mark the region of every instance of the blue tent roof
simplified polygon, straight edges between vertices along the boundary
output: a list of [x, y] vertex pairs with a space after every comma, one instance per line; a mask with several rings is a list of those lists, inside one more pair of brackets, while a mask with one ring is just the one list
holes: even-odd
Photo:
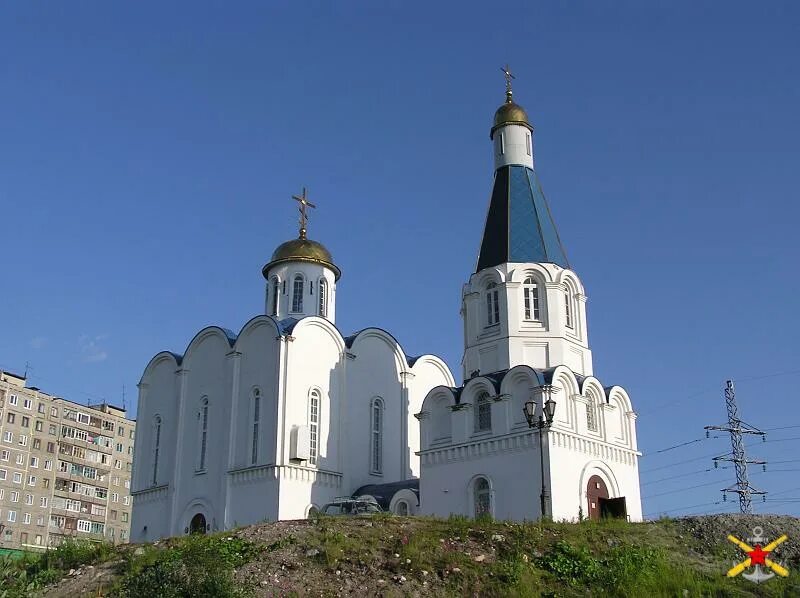
[[504, 263], [553, 263], [565, 268], [570, 268], [566, 255], [540, 184], [534, 170], [523, 166], [504, 166], [497, 170], [477, 265], [476, 271]]

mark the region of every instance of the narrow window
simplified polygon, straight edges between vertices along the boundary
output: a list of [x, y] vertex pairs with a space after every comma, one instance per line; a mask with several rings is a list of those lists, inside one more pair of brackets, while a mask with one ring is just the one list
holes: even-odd
[[531, 137], [529, 132], [526, 135], [526, 145], [527, 155], [530, 156], [532, 155], [531, 141]]
[[278, 312], [279, 290], [279, 281], [277, 277], [272, 277], [272, 304], [271, 315], [277, 316]]
[[321, 317], [327, 317], [327, 282], [324, 278], [319, 280], [318, 290], [319, 300], [318, 312]]
[[158, 472], [161, 428], [161, 418], [157, 415], [154, 420], [153, 445], [153, 459], [152, 482], [153, 486], [157, 485]]
[[297, 313], [301, 313], [303, 310], [303, 291], [304, 281], [302, 276], [298, 274], [294, 277], [293, 286], [292, 308], [292, 312]]
[[528, 277], [524, 282], [524, 316], [526, 320], [540, 321], [540, 307], [538, 287], [536, 280], [532, 277]]
[[371, 472], [380, 474], [382, 471], [382, 442], [383, 420], [383, 406], [382, 402], [378, 397], [372, 400], [371, 417]]
[[564, 294], [565, 300], [565, 322], [567, 328], [574, 328], [572, 313], [572, 304], [569, 289], [567, 289]]
[[199, 415], [200, 423], [200, 443], [199, 470], [203, 472], [206, 468], [207, 434], [208, 430], [208, 399], [203, 399]]
[[260, 411], [260, 402], [261, 398], [259, 389], [255, 389], [253, 392], [253, 424], [252, 435], [251, 458], [251, 463], [256, 464], [258, 460], [259, 431]]
[[598, 430], [598, 424], [596, 414], [596, 404], [594, 398], [590, 396], [586, 408], [587, 430], [597, 432]]
[[499, 323], [499, 292], [495, 283], [490, 283], [487, 287], [487, 319], [488, 325], [493, 325]]
[[311, 393], [309, 409], [309, 464], [313, 465], [317, 465], [318, 455], [319, 431], [320, 403], [320, 394], [315, 390]]
[[503, 133], [500, 133], [499, 140], [499, 145], [500, 155], [504, 155], [504, 137]]
[[490, 431], [492, 427], [491, 416], [491, 400], [488, 393], [481, 393], [477, 399], [475, 414], [474, 426], [475, 432]]
[[475, 483], [474, 490], [475, 516], [477, 518], [491, 513], [491, 504], [490, 487], [488, 481], [484, 478], [478, 478]]

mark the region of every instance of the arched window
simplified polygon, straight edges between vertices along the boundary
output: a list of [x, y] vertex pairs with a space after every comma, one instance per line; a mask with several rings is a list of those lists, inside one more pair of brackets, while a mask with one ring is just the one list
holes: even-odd
[[396, 503], [395, 511], [396, 515], [401, 516], [407, 516], [409, 513], [409, 508], [408, 504], [405, 500], [401, 500]]
[[293, 285], [292, 310], [293, 313], [301, 313], [303, 310], [303, 294], [304, 280], [302, 275], [298, 274], [294, 276]]
[[205, 471], [206, 467], [207, 446], [208, 434], [208, 414], [209, 402], [207, 398], [202, 398], [201, 405], [198, 413], [199, 427], [199, 448], [198, 471]]
[[490, 431], [492, 427], [491, 416], [491, 400], [489, 394], [484, 392], [477, 396], [474, 423], [475, 432]]
[[316, 465], [318, 460], [319, 440], [320, 404], [320, 394], [316, 389], [311, 392], [309, 403], [309, 465]]
[[253, 407], [252, 428], [251, 457], [251, 464], [255, 464], [258, 462], [259, 436], [260, 411], [261, 405], [261, 391], [257, 388], [253, 390], [252, 403]]
[[540, 310], [539, 287], [534, 277], [527, 277], [523, 283], [524, 301], [524, 319], [527, 320], [540, 321]]
[[572, 300], [571, 293], [569, 287], [566, 287], [564, 295], [565, 301], [565, 323], [567, 328], [574, 328], [573, 311]]
[[526, 133], [526, 145], [527, 155], [530, 156], [532, 155], [531, 137], [530, 133]]
[[489, 482], [486, 478], [480, 477], [474, 481], [474, 494], [475, 518], [491, 514], [491, 495]]
[[327, 282], [325, 278], [320, 278], [318, 286], [318, 312], [319, 316], [323, 317], [327, 317], [328, 310], [327, 309], [328, 294], [327, 291]]
[[496, 283], [493, 282], [487, 285], [487, 294], [486, 298], [487, 304], [487, 323], [489, 326], [499, 323], [499, 294]]
[[279, 280], [277, 276], [273, 276], [271, 280], [271, 315], [276, 316], [278, 315], [279, 287]]
[[155, 415], [153, 423], [153, 456], [152, 479], [152, 484], [153, 486], [157, 485], [159, 459], [160, 445], [161, 427], [162, 421], [160, 415]]
[[380, 474], [382, 473], [383, 409], [383, 401], [379, 398], [372, 399], [371, 408], [371, 465], [370, 467], [371, 473]]

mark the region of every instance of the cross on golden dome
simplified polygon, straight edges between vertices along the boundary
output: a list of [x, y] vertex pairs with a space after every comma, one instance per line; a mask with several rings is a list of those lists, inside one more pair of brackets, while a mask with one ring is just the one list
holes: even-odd
[[504, 74], [506, 82], [506, 101], [511, 104], [512, 101], [512, 96], [513, 94], [511, 81], [516, 78], [511, 72], [508, 63], [506, 66], [501, 68], [501, 70]]
[[315, 204], [308, 201], [306, 188], [303, 186], [302, 196], [293, 195], [292, 198], [300, 203], [298, 207], [300, 212], [299, 227], [299, 239], [306, 239], [308, 215], [307, 210], [308, 207], [312, 208], [316, 208]]

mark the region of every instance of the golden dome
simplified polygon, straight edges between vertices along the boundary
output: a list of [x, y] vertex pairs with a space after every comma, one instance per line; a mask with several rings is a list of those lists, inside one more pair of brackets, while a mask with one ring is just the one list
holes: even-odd
[[533, 130], [533, 128], [528, 121], [528, 115], [523, 108], [509, 99], [506, 103], [505, 103], [496, 111], [494, 119], [494, 124], [491, 130], [490, 138], [493, 138], [494, 132], [500, 127], [509, 124], [514, 124], [521, 125]]
[[334, 272], [337, 281], [342, 273], [334, 263], [331, 253], [320, 243], [309, 239], [297, 238], [283, 243], [276, 248], [269, 263], [264, 266], [261, 273], [267, 278], [269, 270], [277, 264], [292, 261], [317, 263], [329, 268]]

